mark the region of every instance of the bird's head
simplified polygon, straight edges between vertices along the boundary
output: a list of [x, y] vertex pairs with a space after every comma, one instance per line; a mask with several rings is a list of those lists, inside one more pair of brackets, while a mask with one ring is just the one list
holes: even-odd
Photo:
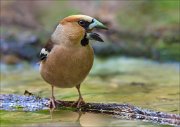
[[[86, 15], [73, 15], [69, 16], [60, 21], [60, 22], [52, 36], [56, 41], [57, 40], [59, 36], [59, 40], [61, 35], [62, 36], [69, 38], [67, 39], [74, 40], [71, 42], [77, 42], [77, 43], [84, 39], [96, 40], [97, 41], [103, 42], [103, 41], [99, 35], [95, 33], [92, 33], [92, 32], [94, 28], [101, 29], [106, 29], [107, 31], [107, 27], [104, 25], [99, 21], [94, 18], [91, 17]], [[64, 37], [61, 37], [61, 38], [62, 39]]]

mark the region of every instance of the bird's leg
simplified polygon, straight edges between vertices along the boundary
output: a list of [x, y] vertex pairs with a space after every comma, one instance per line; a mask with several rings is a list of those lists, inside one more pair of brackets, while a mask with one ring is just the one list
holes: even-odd
[[52, 94], [50, 99], [49, 106], [50, 109], [55, 109], [56, 107], [55, 103], [54, 90], [54, 86], [51, 86], [51, 94]]
[[85, 104], [85, 102], [83, 100], [80, 90], [80, 84], [76, 86], [77, 89], [79, 94], [79, 98], [75, 103], [74, 101], [73, 105], [76, 105], [77, 108], [79, 108], [81, 104]]
[[49, 107], [51, 109], [55, 109], [56, 108], [56, 104], [59, 103], [56, 99], [55, 101], [54, 92], [54, 86], [51, 86], [52, 89], [51, 90], [52, 95], [51, 95]]

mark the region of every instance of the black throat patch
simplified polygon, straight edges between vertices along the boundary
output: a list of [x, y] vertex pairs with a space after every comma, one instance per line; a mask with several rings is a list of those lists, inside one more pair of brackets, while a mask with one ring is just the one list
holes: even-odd
[[89, 43], [89, 39], [86, 38], [86, 33], [84, 37], [81, 41], [81, 45], [84, 46], [88, 45]]

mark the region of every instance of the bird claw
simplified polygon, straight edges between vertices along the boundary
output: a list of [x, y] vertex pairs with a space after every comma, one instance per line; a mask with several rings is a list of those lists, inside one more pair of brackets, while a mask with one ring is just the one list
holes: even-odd
[[80, 108], [81, 106], [85, 104], [84, 100], [82, 99], [84, 98], [80, 98], [72, 104], [72, 107]]
[[59, 104], [58, 100], [54, 100], [56, 99], [53, 97], [51, 98], [50, 99], [49, 104], [49, 108], [53, 110], [57, 107], [57, 104]]

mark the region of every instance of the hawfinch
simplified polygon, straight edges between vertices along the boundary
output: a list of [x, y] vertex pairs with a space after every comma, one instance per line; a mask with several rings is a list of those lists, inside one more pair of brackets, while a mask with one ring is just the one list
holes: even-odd
[[94, 55], [93, 49], [89, 43], [89, 40], [93, 40], [101, 42], [103, 42], [103, 41], [99, 35], [95, 33], [92, 33], [93, 28], [106, 29], [107, 29], [107, 27], [97, 20], [89, 16], [83, 15], [73, 15], [67, 17], [60, 21], [44, 48], [43, 47], [40, 53], [40, 55], [41, 62], [40, 63], [40, 73], [42, 77], [45, 81], [51, 85], [52, 89], [52, 97], [50, 100], [50, 104], [53, 109], [57, 106], [54, 104], [59, 103], [55, 100], [54, 93], [54, 87], [65, 88], [69, 88], [76, 87], [78, 91], [79, 95], [79, 97], [78, 101], [74, 104], [79, 108], [81, 104], [85, 103], [84, 102], [80, 91], [80, 86], [83, 81], [86, 77], [91, 69], [92, 65], [93, 65]]

